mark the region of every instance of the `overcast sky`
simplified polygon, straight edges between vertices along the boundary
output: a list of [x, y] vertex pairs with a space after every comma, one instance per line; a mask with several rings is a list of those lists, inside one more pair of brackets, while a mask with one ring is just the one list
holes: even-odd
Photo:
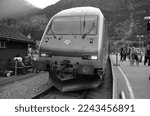
[[25, 0], [27, 1], [35, 6], [40, 8], [44, 8], [59, 1], [61, 0]]

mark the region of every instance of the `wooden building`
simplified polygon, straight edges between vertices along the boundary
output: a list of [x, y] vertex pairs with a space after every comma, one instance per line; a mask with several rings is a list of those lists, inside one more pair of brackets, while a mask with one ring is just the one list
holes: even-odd
[[21, 57], [27, 56], [28, 51], [28, 47], [29, 45], [33, 45], [34, 43], [34, 41], [28, 38], [16, 30], [11, 28], [10, 28], [0, 25], [0, 70], [2, 70], [8, 67], [7, 66], [8, 61], [18, 55], [23, 56]]

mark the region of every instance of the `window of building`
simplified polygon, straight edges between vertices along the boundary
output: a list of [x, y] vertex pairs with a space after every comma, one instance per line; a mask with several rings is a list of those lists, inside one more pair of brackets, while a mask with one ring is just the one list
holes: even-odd
[[6, 42], [4, 41], [0, 41], [0, 48], [6, 48]]

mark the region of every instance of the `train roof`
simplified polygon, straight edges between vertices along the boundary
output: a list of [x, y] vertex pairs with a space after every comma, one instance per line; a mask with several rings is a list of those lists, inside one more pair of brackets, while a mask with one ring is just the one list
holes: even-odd
[[103, 15], [100, 10], [99, 8], [87, 6], [88, 7], [77, 7], [64, 10], [61, 11], [54, 16], [83, 16], [88, 14], [89, 15], [98, 15], [99, 17], [99, 15], [103, 16]]

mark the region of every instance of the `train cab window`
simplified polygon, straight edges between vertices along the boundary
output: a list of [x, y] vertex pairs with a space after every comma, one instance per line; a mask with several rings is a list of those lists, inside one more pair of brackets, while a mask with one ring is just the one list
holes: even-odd
[[97, 34], [97, 16], [71, 16], [73, 17], [69, 16], [71, 17], [55, 17], [52, 21], [48, 29], [47, 34], [49, 35], [53, 34], [58, 35], [82, 35], [86, 33], [86, 34], [93, 35]]
[[95, 35], [97, 32], [97, 26], [96, 28], [97, 24], [97, 16], [87, 16], [89, 17], [85, 16], [83, 22], [83, 32], [82, 30], [83, 33], [81, 34], [86, 34], [84, 33], [91, 35]]

